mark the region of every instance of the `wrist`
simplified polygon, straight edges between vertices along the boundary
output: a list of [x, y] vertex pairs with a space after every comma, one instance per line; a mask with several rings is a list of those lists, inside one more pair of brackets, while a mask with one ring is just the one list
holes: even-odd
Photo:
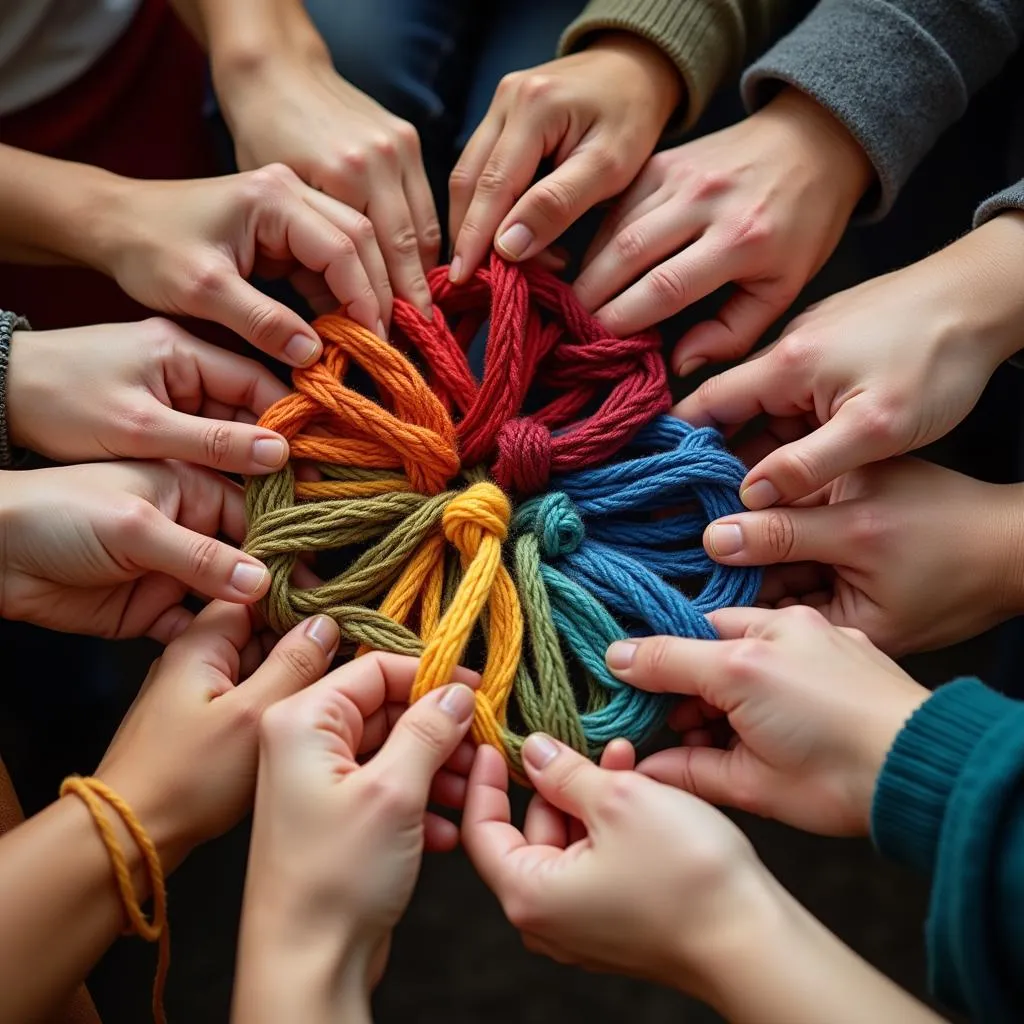
[[1024, 508], [1024, 484], [1018, 483], [1009, 485], [988, 485], [993, 492], [989, 513], [992, 521], [984, 539], [983, 571], [992, 582], [989, 592], [993, 595], [994, 606], [1000, 621], [1024, 614], [1024, 531], [1020, 514]]
[[52, 414], [54, 398], [48, 386], [53, 374], [47, 372], [47, 367], [53, 365], [46, 352], [45, 333], [17, 330], [11, 334], [7, 370], [6, 417], [9, 444], [14, 447], [46, 454], [45, 435], [46, 418]]
[[638, 35], [628, 32], [609, 31], [599, 35], [588, 44], [584, 52], [599, 54], [612, 54], [629, 65], [631, 82], [641, 84], [645, 91], [647, 100], [661, 121], [666, 124], [685, 99], [685, 83], [676, 65], [659, 47]]
[[812, 169], [821, 180], [828, 182], [830, 188], [852, 213], [875, 179], [875, 170], [864, 149], [843, 123], [811, 97], [792, 87], [787, 87], [762, 109], [752, 116], [783, 130], [794, 142], [802, 164]]

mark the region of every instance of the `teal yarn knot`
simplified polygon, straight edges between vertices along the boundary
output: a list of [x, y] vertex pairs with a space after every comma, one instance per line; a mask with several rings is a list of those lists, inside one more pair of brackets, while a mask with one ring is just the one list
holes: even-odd
[[548, 558], [555, 558], [575, 552], [584, 540], [585, 529], [582, 517], [573, 502], [564, 492], [556, 491], [529, 503], [526, 507], [535, 509], [531, 526], [538, 539], [541, 553]]

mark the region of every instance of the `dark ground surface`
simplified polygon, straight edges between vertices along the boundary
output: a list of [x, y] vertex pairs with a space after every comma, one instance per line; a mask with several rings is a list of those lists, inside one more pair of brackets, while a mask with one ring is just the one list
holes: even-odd
[[[675, 994], [619, 978], [587, 975], [528, 954], [461, 854], [428, 860], [411, 909], [397, 932], [389, 970], [377, 996], [377, 1021], [460, 1024], [487, 1019], [494, 1024], [633, 1021], [699, 1024], [717, 1019], [711, 1012]], [[104, 678], [117, 681], [106, 707], [83, 702], [65, 680], [64, 666], [85, 663], [81, 644], [26, 629], [3, 629], [3, 685], [0, 689], [0, 747], [29, 812], [51, 800], [61, 777], [69, 771], [88, 772], [94, 766], [154, 649], [145, 643], [115, 647]], [[924, 881], [880, 860], [866, 841], [824, 840], [756, 819], [740, 819], [770, 868], [796, 897], [861, 954], [913, 993], [924, 994], [922, 927], [927, 895]], [[171, 1024], [226, 1024], [246, 847], [245, 827], [195, 853], [170, 882], [173, 958], [167, 1004]], [[814, 300], [856, 280], [899, 265], [945, 243], [967, 226], [974, 202], [1001, 184], [1001, 168], [978, 158], [993, 127], [983, 108], [973, 122], [944, 142], [925, 171], [884, 228], [866, 231], [844, 244], [803, 300]], [[997, 377], [987, 404], [934, 454], [937, 459], [987, 479], [1006, 479], [1013, 471], [1017, 435], [1015, 382], [1005, 369]], [[136, 940], [121, 940], [96, 970], [90, 984], [107, 1024], [138, 1024], [147, 1020], [153, 951]], [[906, 666], [921, 680], [934, 685], [964, 671], [988, 676], [995, 650], [991, 636], [913, 661]]]

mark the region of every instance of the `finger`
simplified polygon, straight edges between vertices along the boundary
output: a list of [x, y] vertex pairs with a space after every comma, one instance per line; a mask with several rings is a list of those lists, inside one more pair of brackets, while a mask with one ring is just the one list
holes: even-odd
[[322, 355], [322, 343], [310, 326], [294, 311], [265, 295], [238, 275], [232, 267], [230, 271], [213, 273], [196, 288], [197, 296], [184, 311], [190, 315], [221, 323], [259, 349], [291, 366], [304, 367], [314, 364]]
[[540, 794], [535, 794], [528, 805], [523, 830], [527, 843], [531, 845], [544, 845], [564, 849], [568, 844], [567, 818], [565, 814], [550, 804]]
[[430, 792], [430, 803], [450, 809], [458, 810], [464, 808], [467, 791], [467, 778], [463, 776], [442, 768], [436, 775], [433, 781]]
[[636, 221], [664, 203], [664, 196], [661, 183], [656, 174], [650, 173], [650, 162], [645, 169], [614, 205], [600, 225], [582, 260], [582, 269], [586, 270], [624, 227]]
[[636, 760], [636, 753], [632, 743], [624, 739], [617, 739], [612, 741], [607, 745], [602, 753], [600, 761], [600, 767], [609, 770], [633, 770]]
[[181, 605], [176, 605], [161, 613], [144, 634], [151, 639], [166, 646], [182, 635], [194, 620], [195, 616]]
[[412, 214], [403, 187], [398, 167], [389, 170], [371, 195], [366, 214], [372, 223], [387, 266], [392, 287], [396, 295], [410, 302], [426, 316], [432, 315], [432, 302], [420, 253], [420, 245]]
[[[466, 213], [474, 196], [480, 175], [503, 130], [505, 122], [504, 113], [492, 106], [465, 146], [449, 177], [449, 238], [453, 246], [460, 234]], [[471, 276], [472, 270], [463, 273], [461, 256], [456, 262], [454, 254], [448, 277], [454, 282], [460, 282]]]
[[249, 475], [264, 475], [278, 470], [288, 461], [289, 445], [281, 435], [263, 428], [237, 422], [204, 418], [160, 406], [154, 410], [146, 431], [139, 435], [137, 458], [175, 459], [229, 473]]
[[849, 565], [856, 554], [851, 536], [850, 502], [812, 508], [796, 508], [780, 507], [725, 517], [710, 524], [704, 532], [704, 547], [710, 557], [722, 565], [770, 565], [779, 563], [816, 562], [834, 566]]
[[493, 747], [482, 745], [477, 749], [475, 761], [469, 777], [466, 804], [462, 819], [461, 835], [463, 847], [482, 880], [499, 896], [510, 879], [509, 855], [527, 846], [527, 841], [521, 832], [511, 824], [511, 808], [508, 795], [508, 771], [503, 756]]
[[139, 573], [156, 572], [168, 575], [188, 588], [208, 597], [239, 603], [250, 603], [259, 599], [269, 587], [269, 575], [262, 563], [227, 544], [173, 522], [152, 505], [141, 501], [131, 515], [119, 524], [118, 541], [122, 560]]
[[[715, 628], [722, 641], [738, 640], [750, 636], [760, 636], [768, 632], [777, 620], [776, 610], [750, 607], [720, 609], [709, 614], [708, 619]], [[697, 641], [702, 644], [707, 641]]]
[[580, 274], [573, 286], [576, 294], [587, 309], [598, 309], [657, 263], [679, 251], [696, 237], [702, 227], [699, 211], [689, 207], [680, 208], [658, 204], [644, 216], [623, 223], [618, 230], [593, 257]]
[[424, 847], [427, 852], [438, 853], [450, 852], [457, 848], [459, 841], [459, 829], [456, 824], [436, 814], [428, 812], [424, 818]]
[[338, 645], [340, 633], [337, 624], [329, 616], [317, 615], [297, 625], [279, 640], [263, 663], [241, 687], [257, 707], [264, 708], [305, 688], [323, 676], [330, 664]]
[[506, 258], [517, 261], [530, 259], [551, 244], [592, 207], [619, 192], [623, 184], [622, 177], [614, 172], [614, 155], [608, 150], [605, 140], [589, 139], [582, 143], [552, 172], [530, 187], [514, 205], [498, 226], [495, 237], [495, 248]]
[[441, 232], [432, 191], [424, 169], [421, 155], [417, 146], [416, 159], [405, 167], [403, 171], [402, 182], [419, 243], [421, 265], [428, 270], [436, 266], [440, 250]]
[[613, 335], [623, 337], [634, 334], [671, 316], [714, 291], [735, 277], [734, 262], [730, 250], [709, 235], [705, 235], [692, 245], [653, 268], [631, 287], [596, 311], [594, 316]]
[[745, 808], [750, 802], [750, 789], [746, 790], [741, 800], [736, 769], [736, 752], [703, 746], [687, 746], [658, 752], [645, 759], [637, 767], [638, 772], [662, 783], [690, 793], [714, 805], [737, 807], [742, 802]]
[[176, 664], [189, 670], [182, 675], [207, 690], [213, 681], [217, 681], [209, 696], [220, 693], [238, 678], [241, 652], [252, 638], [252, 619], [247, 609], [238, 605], [215, 601], [202, 610], [180, 636], [168, 645], [163, 657], [164, 664]]
[[725, 362], [739, 359], [747, 355], [759, 339], [783, 312], [793, 296], [775, 293], [759, 294], [741, 287], [722, 306], [716, 319], [703, 322], [694, 326], [679, 341], [673, 353], [671, 361], [675, 374], [684, 377], [710, 362]]
[[304, 186], [303, 197], [306, 203], [340, 229], [354, 244], [370, 285], [376, 296], [381, 318], [386, 327], [390, 323], [393, 301], [393, 294], [385, 260], [380, 248], [372, 222], [365, 216], [353, 208], [318, 190]]
[[[521, 115], [508, 118], [475, 183], [473, 194], [454, 245], [453, 268], [459, 260], [460, 280], [465, 280], [476, 270], [491, 248], [498, 225], [529, 185], [544, 154], [544, 138], [533, 118]], [[526, 228], [520, 225], [505, 233], [500, 250], [504, 257], [514, 259], [533, 245]]]
[[367, 769], [382, 777], [397, 780], [405, 797], [412, 803], [426, 806], [434, 777], [455, 751], [466, 735], [474, 713], [476, 698], [473, 690], [461, 683], [452, 683], [421, 698], [404, 713]]
[[562, 811], [588, 824], [591, 810], [603, 788], [605, 773], [586, 758], [545, 734], [533, 733], [523, 745], [523, 762], [530, 780], [540, 795], [550, 804]]
[[740, 496], [749, 509], [762, 509], [781, 502], [789, 503], [808, 496], [848, 472], [901, 453], [901, 447], [887, 428], [879, 429], [879, 420], [871, 406], [855, 397], [843, 403], [833, 417], [803, 437], [777, 448], [766, 456], [746, 477], [741, 487]]

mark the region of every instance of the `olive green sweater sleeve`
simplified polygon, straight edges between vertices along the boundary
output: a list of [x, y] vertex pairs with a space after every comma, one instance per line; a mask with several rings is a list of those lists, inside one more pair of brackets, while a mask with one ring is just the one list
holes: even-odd
[[585, 9], [566, 29], [560, 42], [559, 56], [583, 49], [597, 34], [613, 31], [629, 32], [646, 39], [661, 49], [678, 68], [686, 88], [683, 106], [673, 128], [686, 130], [694, 125], [719, 87], [770, 41], [780, 23], [790, 0], [590, 0]]

